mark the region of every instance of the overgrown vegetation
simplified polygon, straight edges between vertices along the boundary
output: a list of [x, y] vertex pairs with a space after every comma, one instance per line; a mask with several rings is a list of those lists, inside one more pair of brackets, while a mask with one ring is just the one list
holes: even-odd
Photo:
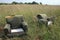
[[41, 5], [0, 5], [0, 27], [4, 27], [5, 23], [6, 25], [5, 16], [10, 15], [24, 15], [25, 20], [28, 24], [28, 32], [27, 33], [29, 36], [30, 37], [26, 36], [21, 39], [20, 38], [22, 37], [17, 38], [19, 37], [17, 37], [10, 40], [24, 40], [22, 39], [27, 40], [60, 40], [60, 16], [56, 17], [54, 24], [54, 25], [49, 26], [47, 27], [44, 25], [42, 25], [38, 24], [37, 20], [35, 19], [37, 14], [43, 13], [48, 15], [49, 16], [55, 15], [53, 16], [58, 15], [60, 15], [60, 6], [55, 6]]

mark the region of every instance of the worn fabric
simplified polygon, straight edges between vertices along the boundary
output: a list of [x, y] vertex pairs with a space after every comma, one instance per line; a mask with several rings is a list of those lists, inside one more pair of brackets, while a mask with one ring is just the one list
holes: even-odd
[[18, 28], [16, 27], [21, 26], [19, 25], [23, 23], [21, 22], [24, 22], [23, 16], [17, 15], [16, 15], [12, 18], [8, 17], [10, 18], [6, 18], [7, 24], [10, 24], [11, 26], [11, 28]]

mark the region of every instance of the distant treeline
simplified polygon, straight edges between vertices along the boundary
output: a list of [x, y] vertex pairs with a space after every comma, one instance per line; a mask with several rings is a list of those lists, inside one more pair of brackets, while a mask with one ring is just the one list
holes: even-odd
[[26, 3], [20, 2], [21, 3], [13, 1], [12, 3], [0, 3], [0, 5], [6, 5], [17, 4], [41, 4], [42, 6], [42, 2], [38, 3], [34, 1], [32, 2], [27, 2], [29, 3], [25, 2]]

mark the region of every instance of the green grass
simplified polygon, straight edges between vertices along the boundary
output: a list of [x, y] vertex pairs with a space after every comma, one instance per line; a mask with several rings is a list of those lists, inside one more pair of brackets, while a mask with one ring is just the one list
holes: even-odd
[[[51, 5], [53, 6], [43, 5], [0, 5], [0, 26], [4, 27], [5, 23], [6, 25], [5, 16], [10, 15], [24, 15], [25, 20], [28, 24], [28, 32], [27, 32], [29, 36], [30, 34], [31, 38], [29, 38], [29, 40], [37, 40], [36, 38], [39, 36], [40, 36], [38, 39], [40, 38], [40, 40], [60, 40], [60, 16], [56, 17], [55, 24], [51, 26], [47, 27], [44, 25], [42, 26], [37, 23], [37, 20], [35, 20], [35, 16], [38, 14], [43, 13], [49, 15], [47, 16], [55, 15], [53, 16], [58, 15], [60, 15], [60, 6], [55, 6]], [[25, 40], [28, 40], [28, 38], [29, 37], [26, 38], [24, 37]], [[19, 40], [17, 37], [16, 40], [18, 39]], [[12, 38], [12, 40], [13, 40], [13, 39]]]

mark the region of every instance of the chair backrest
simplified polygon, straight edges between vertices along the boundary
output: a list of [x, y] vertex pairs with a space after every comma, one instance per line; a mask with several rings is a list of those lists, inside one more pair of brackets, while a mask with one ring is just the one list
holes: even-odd
[[12, 28], [16, 28], [22, 24], [23, 21], [24, 23], [24, 20], [23, 15], [14, 15], [16, 16], [12, 16], [6, 17], [6, 20], [7, 24], [10, 24]]
[[47, 19], [47, 15], [45, 14], [38, 14], [37, 17], [39, 19]]

